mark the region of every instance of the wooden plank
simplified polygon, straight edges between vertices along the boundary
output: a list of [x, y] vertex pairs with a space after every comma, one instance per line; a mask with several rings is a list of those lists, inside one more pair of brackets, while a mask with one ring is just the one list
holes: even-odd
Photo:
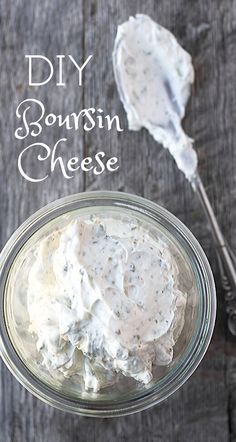
[[[4, 365], [0, 364], [0, 441], [13, 442], [115, 441], [212, 442], [223, 442], [236, 439], [236, 381], [235, 340], [227, 336], [224, 308], [214, 249], [201, 209], [189, 186], [167, 153], [144, 131], [137, 133], [128, 131], [125, 115], [114, 83], [111, 56], [117, 25], [136, 12], [146, 13], [174, 32], [186, 49], [192, 54], [196, 71], [196, 78], [193, 95], [189, 104], [185, 124], [186, 131], [196, 139], [201, 174], [225, 234], [235, 251], [236, 245], [235, 225], [236, 205], [236, 153], [234, 148], [235, 130], [234, 117], [236, 106], [235, 70], [236, 9], [230, 0], [224, 2], [207, 0], [191, 1], [164, 0], [130, 1], [81, 0], [32, 2], [1, 0], [1, 32], [0, 143], [0, 177], [1, 199], [0, 223], [1, 231], [0, 242], [2, 246], [15, 228], [34, 211], [56, 198], [82, 190], [109, 189], [125, 191], [142, 195], [164, 206], [184, 221], [197, 237], [204, 248], [215, 272], [219, 298], [217, 324], [211, 346], [199, 368], [189, 381], [172, 397], [159, 406], [136, 415], [106, 420], [83, 418], [59, 412], [37, 400], [15, 381]], [[106, 113], [119, 115], [125, 132], [107, 131], [96, 128], [87, 134], [70, 132], [67, 147], [69, 157], [76, 153], [93, 155], [101, 150], [120, 159], [120, 169], [112, 174], [105, 172], [96, 178], [91, 172], [83, 176], [79, 174], [72, 180], [65, 180], [57, 170], [49, 179], [40, 184], [27, 183], [18, 173], [16, 159], [19, 151], [25, 146], [14, 139], [14, 131], [17, 122], [14, 116], [17, 103], [30, 96], [40, 99], [46, 104], [48, 110], [64, 114], [86, 107], [101, 107]], [[84, 89], [76, 88], [77, 78], [70, 69], [66, 75], [70, 81], [64, 90], [56, 88], [52, 83], [35, 91], [27, 87], [25, 53], [41, 53], [52, 58], [57, 54], [71, 54], [80, 61], [92, 52], [93, 60], [87, 72]], [[49, 129], [45, 134], [44, 140], [51, 146], [64, 134], [63, 130]], [[27, 164], [34, 174], [42, 173], [42, 165], [29, 158]]]
[[[222, 110], [221, 95], [217, 97], [218, 107], [215, 102], [218, 88], [225, 88], [223, 77], [219, 80], [217, 72], [224, 67], [218, 60], [219, 51], [223, 51], [222, 46], [222, 33], [217, 33], [222, 27], [222, 11], [217, 11], [216, 7], [208, 2], [173, 2], [169, 1], [149, 2], [111, 2], [107, 8], [104, 1], [98, 2], [86, 2], [85, 18], [85, 49], [97, 58], [96, 75], [91, 73], [90, 86], [85, 92], [85, 102], [87, 106], [96, 95], [96, 103], [102, 103], [101, 107], [112, 109], [120, 115], [125, 131], [121, 134], [114, 133], [110, 139], [105, 132], [98, 129], [95, 138], [92, 133], [85, 136], [85, 141], [90, 152], [94, 152], [104, 147], [113, 154], [119, 153], [122, 166], [116, 174], [104, 174], [95, 180], [92, 174], [86, 182], [86, 188], [118, 189], [142, 195], [165, 206], [186, 223], [199, 239], [207, 253], [215, 270], [217, 269], [214, 251], [211, 238], [198, 202], [189, 186], [167, 153], [144, 131], [137, 133], [127, 131], [126, 115], [120, 105], [116, 89], [111, 95], [114, 78], [110, 61], [104, 54], [111, 54], [117, 25], [138, 11], [146, 13], [173, 31], [193, 57], [196, 68], [196, 80], [193, 96], [189, 104], [185, 124], [187, 132], [197, 139], [196, 144], [200, 159], [200, 170], [214, 206], [218, 212], [221, 204], [217, 201], [226, 190], [219, 185], [218, 174], [224, 173], [219, 164], [231, 167], [228, 163], [230, 155], [227, 146], [215, 141], [224, 138], [221, 114]], [[189, 382], [171, 398], [162, 405], [139, 415], [123, 418], [116, 425], [117, 435], [128, 440], [144, 440], [183, 441], [229, 440], [229, 428], [227, 411], [228, 401], [227, 388], [225, 380], [225, 324], [224, 307], [221, 299], [219, 303], [219, 318], [211, 347], [200, 367]], [[97, 426], [102, 430], [97, 435], [97, 440], [101, 440], [107, 424]], [[212, 160], [217, 154], [217, 168], [212, 168]], [[227, 181], [228, 191], [231, 196], [234, 187]], [[228, 232], [221, 212], [218, 218]], [[217, 280], [220, 295], [220, 284]]]
[[[20, 151], [35, 140], [27, 140], [19, 141], [14, 138], [14, 132], [18, 122], [15, 117], [15, 111], [18, 103], [25, 98], [32, 97], [41, 100], [45, 105], [47, 111], [64, 114], [82, 109], [82, 89], [76, 86], [78, 79], [74, 70], [67, 71], [67, 78], [71, 80], [64, 89], [56, 87], [53, 81], [37, 89], [27, 87], [27, 65], [24, 58], [25, 54], [40, 54], [45, 55], [54, 60], [57, 54], [72, 54], [76, 60], [83, 60], [83, 27], [82, 0], [74, 1], [66, 5], [64, 1], [50, 2], [30, 2], [22, 0], [17, 2], [11, 1], [1, 1], [1, 8], [1, 76], [0, 99], [1, 104], [0, 177], [1, 200], [0, 221], [1, 230], [0, 242], [2, 247], [12, 232], [17, 227], [33, 212], [54, 199], [83, 190], [83, 177], [80, 173], [72, 180], [65, 180], [58, 169], [44, 182], [37, 184], [31, 183], [22, 178], [17, 169], [17, 157]], [[26, 391], [13, 377], [1, 361], [0, 366], [0, 441], [12, 442], [57, 441], [71, 441], [76, 432], [74, 428], [76, 420], [74, 416], [64, 415], [39, 401]], [[68, 135], [68, 142], [66, 148], [68, 152], [64, 157], [70, 157], [78, 153], [82, 158], [83, 154], [83, 134], [71, 131], [71, 133], [55, 128], [49, 128], [48, 132], [44, 129], [41, 141], [47, 142], [50, 147], [60, 138]], [[45, 172], [45, 168], [42, 163], [36, 161], [36, 157], [30, 156], [27, 160], [27, 168], [35, 177]], [[82, 438], [86, 428], [79, 430]]]

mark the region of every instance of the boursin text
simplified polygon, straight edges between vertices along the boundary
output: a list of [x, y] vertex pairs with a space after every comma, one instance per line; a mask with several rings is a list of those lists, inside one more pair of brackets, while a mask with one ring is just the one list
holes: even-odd
[[[30, 138], [35, 141], [23, 149], [18, 157], [18, 168], [22, 176], [27, 180], [31, 182], [41, 182], [47, 179], [58, 166], [65, 179], [71, 179], [79, 171], [89, 172], [90, 171], [97, 175], [102, 174], [106, 169], [110, 172], [117, 170], [119, 166], [117, 157], [109, 157], [102, 151], [98, 152], [92, 157], [80, 158], [76, 156], [64, 161], [61, 150], [66, 147], [67, 138], [65, 137], [59, 139], [55, 142], [54, 146], [50, 146], [42, 141], [43, 130], [47, 127], [60, 127], [65, 131], [92, 131], [96, 125], [99, 129], [110, 131], [113, 127], [119, 132], [123, 132], [118, 115], [106, 115], [102, 109], [92, 107], [84, 109], [65, 115], [57, 115], [51, 112], [47, 113], [43, 102], [34, 98], [28, 98], [20, 102], [16, 110], [16, 116], [19, 121], [19, 125], [15, 131], [15, 137], [19, 140]], [[56, 86], [61, 87], [67, 86], [64, 81], [63, 68], [65, 62], [72, 63], [78, 74], [78, 87], [83, 87], [84, 71], [93, 57], [90, 54], [81, 66], [71, 55], [57, 55], [57, 72], [50, 59], [42, 55], [26, 55], [25, 57], [28, 61], [28, 84], [32, 87], [42, 87], [51, 81], [56, 77]], [[41, 176], [36, 177], [26, 170], [24, 164], [28, 164], [24, 159], [27, 154], [33, 155], [35, 161], [46, 162], [50, 164], [45, 169], [51, 171], [46, 174], [42, 171]], [[37, 63], [44, 63], [48, 72], [46, 77], [37, 81], [34, 77], [36, 72]]]

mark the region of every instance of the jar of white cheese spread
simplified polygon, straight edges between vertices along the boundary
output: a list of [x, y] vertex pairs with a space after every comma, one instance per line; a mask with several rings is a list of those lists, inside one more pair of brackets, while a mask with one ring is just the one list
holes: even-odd
[[106, 192], [81, 193], [55, 201], [34, 214], [13, 234], [0, 255], [0, 352], [3, 359], [16, 378], [31, 392], [44, 401], [63, 410], [90, 416], [120, 416], [144, 409], [158, 403], [170, 395], [186, 381], [199, 364], [209, 344], [215, 322], [216, 300], [214, 283], [211, 270], [205, 255], [197, 241], [187, 228], [175, 217], [163, 208], [141, 197], [118, 192]]

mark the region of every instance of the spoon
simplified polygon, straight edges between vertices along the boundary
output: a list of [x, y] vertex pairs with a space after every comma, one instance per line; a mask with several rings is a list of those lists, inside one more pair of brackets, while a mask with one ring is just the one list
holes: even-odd
[[228, 327], [231, 333], [236, 337], [236, 262], [236, 258], [226, 241], [222, 233], [209, 200], [203, 184], [198, 173], [197, 173], [191, 178], [190, 182], [201, 203], [208, 221], [215, 244], [219, 267], [222, 285], [225, 293], [226, 309], [228, 317]]
[[116, 82], [121, 100], [127, 113], [129, 128], [133, 130], [138, 130], [145, 127], [157, 142], [168, 148], [175, 160], [179, 169], [184, 173], [199, 199], [208, 220], [215, 245], [223, 288], [225, 292], [226, 309], [228, 317], [228, 327], [231, 333], [236, 337], [236, 259], [225, 240], [221, 231], [197, 169], [197, 155], [192, 146], [193, 141], [184, 132], [181, 125], [181, 121], [185, 114], [185, 107], [190, 94], [191, 86], [194, 80], [194, 71], [190, 55], [180, 46], [173, 34], [155, 22], [149, 17], [145, 15], [136, 15], [118, 27], [113, 54], [113, 65]]

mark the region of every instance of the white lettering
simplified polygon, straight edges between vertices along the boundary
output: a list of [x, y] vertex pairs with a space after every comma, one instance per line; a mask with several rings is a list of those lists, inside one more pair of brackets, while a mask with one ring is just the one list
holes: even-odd
[[100, 157], [103, 158], [105, 157], [105, 153], [103, 152], [99, 152], [95, 155], [95, 159], [100, 167], [100, 169], [96, 167], [94, 169], [94, 174], [96, 175], [100, 175], [105, 169], [105, 167], [101, 159], [100, 158]]
[[20, 154], [18, 158], [18, 168], [21, 174], [27, 181], [34, 182], [34, 183], [43, 181], [47, 179], [48, 175], [47, 175], [42, 178], [33, 178], [28, 175], [24, 170], [23, 165], [22, 167], [22, 162], [24, 154], [28, 151], [37, 148], [42, 148], [47, 151], [46, 152], [45, 156], [41, 155], [40, 153], [36, 158], [40, 161], [44, 161], [48, 159], [50, 155], [51, 151], [49, 147], [49, 146], [44, 143], [33, 143], [24, 149]]
[[122, 132], [123, 130], [120, 126], [120, 121], [118, 115], [116, 115], [111, 118], [111, 116], [110, 115], [106, 115], [106, 117], [105, 117], [107, 121], [108, 130], [111, 130], [113, 121], [115, 121], [116, 125], [116, 129], [118, 132]]
[[57, 55], [58, 61], [59, 70], [58, 73], [58, 82], [55, 84], [58, 86], [63, 86], [67, 85], [63, 82], [63, 72], [62, 68], [63, 64], [62, 61], [65, 57], [65, 55]]
[[[25, 55], [25, 58], [28, 58], [29, 76], [29, 86], [40, 86], [44, 85], [50, 81], [53, 75], [53, 66], [50, 60], [46, 57], [42, 55]], [[44, 80], [40, 82], [33, 82], [32, 79], [32, 61], [33, 59], [37, 59], [47, 63], [49, 67], [49, 72], [48, 77]]]
[[71, 60], [79, 72], [79, 86], [83, 85], [82, 84], [82, 74], [83, 70], [90, 60], [91, 60], [92, 56], [93, 55], [89, 55], [86, 60], [81, 67], [77, 64], [72, 55], [69, 55], [70, 60]]
[[[15, 137], [18, 139], [22, 139], [26, 138], [29, 134], [34, 137], [38, 136], [41, 132], [42, 131], [42, 127], [40, 123], [39, 123], [43, 117], [45, 113], [45, 109], [44, 106], [39, 100], [35, 99], [24, 99], [18, 106], [16, 110], [16, 115], [18, 118], [22, 118], [23, 122], [23, 127], [19, 127], [15, 132]], [[33, 103], [35, 103], [37, 108], [38, 108], [40, 115], [38, 119], [34, 121], [33, 121], [28, 124], [28, 114], [31, 109], [32, 102]], [[25, 108], [22, 112], [22, 108], [25, 103], [30, 103], [30, 105]], [[33, 128], [30, 133], [29, 129], [30, 127], [34, 127]]]

